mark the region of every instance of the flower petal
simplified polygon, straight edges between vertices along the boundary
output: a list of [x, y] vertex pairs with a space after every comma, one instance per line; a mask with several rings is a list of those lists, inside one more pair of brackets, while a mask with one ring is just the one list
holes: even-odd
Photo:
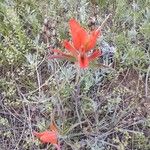
[[66, 40], [63, 42], [65, 48], [71, 52], [71, 54], [74, 54], [72, 55], [77, 56], [77, 52], [75, 48]]
[[44, 132], [39, 133], [37, 132], [33, 132], [33, 135], [37, 137], [38, 138], [39, 138], [44, 135]]
[[79, 23], [74, 19], [70, 19], [69, 23], [71, 32], [72, 39], [74, 46], [77, 50], [80, 50], [80, 47], [84, 45], [86, 42], [88, 38], [88, 34], [85, 29], [81, 27]]
[[57, 144], [58, 140], [57, 138], [57, 134], [55, 132], [51, 131], [45, 131], [45, 134], [44, 135], [40, 137], [41, 142], [46, 143]]
[[86, 46], [86, 51], [88, 51], [92, 49], [93, 49], [96, 44], [96, 41], [98, 37], [100, 34], [100, 30], [95, 30], [91, 32], [88, 42]]
[[87, 68], [89, 64], [89, 62], [88, 57], [84, 54], [78, 56], [78, 61], [80, 68]]
[[91, 61], [98, 57], [102, 55], [101, 51], [99, 50], [97, 50], [93, 52], [91, 56], [88, 57], [89, 61]]

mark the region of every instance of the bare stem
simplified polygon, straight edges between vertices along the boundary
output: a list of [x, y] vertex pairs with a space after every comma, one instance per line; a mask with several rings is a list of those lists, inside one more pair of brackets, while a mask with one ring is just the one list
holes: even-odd
[[147, 98], [148, 96], [148, 79], [150, 71], [150, 64], [149, 67], [148, 67], [145, 81], [145, 94]]
[[109, 14], [102, 23], [98, 28], [97, 30], [101, 30], [102, 29], [104, 25], [112, 14]]

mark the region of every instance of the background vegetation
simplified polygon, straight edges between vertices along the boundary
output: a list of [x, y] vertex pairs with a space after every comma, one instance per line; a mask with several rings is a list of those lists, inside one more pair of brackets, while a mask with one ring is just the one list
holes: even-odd
[[[150, 0], [144, 0], [73, 0], [0, 0], [0, 150], [42, 150], [55, 149], [50, 145], [45, 145], [33, 138], [32, 130], [43, 131], [49, 127], [52, 113], [54, 117], [59, 129], [62, 150], [150, 150], [150, 46]], [[90, 29], [98, 27], [110, 12], [112, 15], [103, 28], [101, 37], [96, 44], [103, 52], [104, 56], [97, 61], [106, 64], [114, 68], [91, 68], [87, 70], [82, 70], [79, 78], [79, 82], [76, 81], [77, 75], [77, 70], [73, 63], [60, 60], [47, 60], [50, 50], [47, 48], [61, 47], [61, 41], [69, 37], [68, 20], [73, 17], [80, 21], [85, 28]]]

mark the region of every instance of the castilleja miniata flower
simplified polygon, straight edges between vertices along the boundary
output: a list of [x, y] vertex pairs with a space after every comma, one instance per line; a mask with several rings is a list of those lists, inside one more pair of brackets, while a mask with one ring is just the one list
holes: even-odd
[[[93, 50], [94, 47], [95, 47], [98, 36], [100, 36], [100, 29], [99, 29], [92, 31], [89, 33], [82, 27], [80, 25], [75, 19], [71, 19], [69, 22], [71, 37], [72, 35], [72, 41], [67, 41], [66, 39], [63, 43], [64, 46], [66, 50], [68, 50], [69, 53], [65, 53], [60, 50], [56, 49], [51, 50], [55, 53], [57, 53], [57, 55], [50, 56], [50, 59], [55, 58], [63, 58], [71, 60], [71, 59], [75, 58], [75, 60], [81, 68], [87, 68], [89, 65], [89, 63], [98, 57], [101, 56], [101, 51], [97, 49], [98, 50]], [[92, 49], [93, 51], [89, 54], [89, 53]]]
[[39, 140], [43, 143], [52, 144], [58, 149], [56, 150], [60, 150], [60, 146], [58, 142], [58, 131], [55, 124], [53, 123], [55, 122], [51, 123], [50, 128], [50, 130], [47, 130], [43, 132], [33, 132], [34, 135], [38, 138], [39, 138]]

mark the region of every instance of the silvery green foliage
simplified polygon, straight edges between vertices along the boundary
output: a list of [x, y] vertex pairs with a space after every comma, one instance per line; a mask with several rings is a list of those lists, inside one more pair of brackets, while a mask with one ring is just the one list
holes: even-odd
[[32, 66], [35, 66], [37, 62], [36, 57], [36, 55], [34, 54], [29, 53], [25, 55], [26, 58], [28, 63]]
[[87, 10], [88, 8], [87, 7], [89, 3], [88, 4], [87, 0], [83, 0], [79, 2], [81, 3], [78, 5], [80, 5], [79, 9], [79, 13], [81, 22], [85, 23], [87, 19], [88, 14], [87, 16]]
[[86, 141], [88, 146], [91, 150], [105, 150], [105, 147], [103, 143], [103, 140], [99, 139], [97, 138], [99, 137], [91, 137]]
[[[65, 9], [69, 9], [69, 4], [72, 4], [70, 3], [75, 4], [76, 4], [76, 1], [66, 0], [59, 0], [59, 2], [62, 8], [63, 6]], [[73, 6], [71, 5], [70, 5], [71, 7]]]
[[135, 3], [135, 0], [132, 5], [134, 11], [138, 11], [140, 9], [138, 3]]
[[109, 65], [111, 63], [112, 63], [114, 55], [115, 55], [116, 48], [112, 45], [112, 46], [108, 43], [106, 41], [102, 40], [100, 44], [100, 45], [102, 52], [103, 56], [102, 54], [103, 58], [103, 60], [104, 64]]
[[128, 36], [132, 41], [132, 39], [136, 39], [137, 32], [134, 26], [133, 28], [132, 26], [131, 30], [128, 31]]
[[103, 40], [101, 43], [101, 45], [100, 45], [104, 55], [110, 53], [114, 54], [115, 52], [115, 47], [110, 45], [109, 43]]
[[61, 66], [60, 71], [56, 73], [55, 77], [57, 78], [55, 79], [60, 79], [58, 80], [63, 81], [64, 78], [69, 84], [69, 80], [70, 81], [74, 79], [74, 76], [76, 72], [76, 68], [75, 67], [77, 66], [72, 65], [71, 67], [69, 63], [64, 66]]
[[72, 17], [71, 15], [75, 16], [73, 17], [78, 19], [83, 23], [85, 23], [87, 19], [88, 15], [87, 13], [89, 1], [85, 0], [78, 0], [74, 1], [70, 0], [59, 0], [60, 6], [69, 13], [65, 14], [69, 17], [69, 16]]

